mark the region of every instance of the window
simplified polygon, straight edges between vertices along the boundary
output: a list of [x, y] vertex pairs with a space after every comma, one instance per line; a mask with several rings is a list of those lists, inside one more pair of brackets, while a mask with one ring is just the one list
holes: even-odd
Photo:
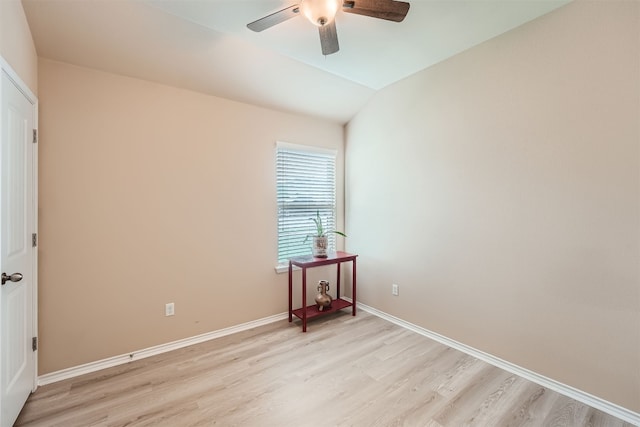
[[[336, 205], [335, 176], [336, 151], [278, 142], [276, 152], [277, 198], [278, 212], [278, 264], [285, 264], [290, 257], [311, 254], [311, 239], [305, 241], [306, 235], [315, 233], [315, 225], [311, 219], [319, 212], [325, 230], [335, 230]], [[330, 250], [335, 250], [335, 236], [332, 232], [328, 236]]]

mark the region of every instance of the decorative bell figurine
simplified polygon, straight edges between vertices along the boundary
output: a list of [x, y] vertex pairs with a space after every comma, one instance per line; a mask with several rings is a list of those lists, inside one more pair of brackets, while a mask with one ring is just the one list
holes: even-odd
[[331, 308], [332, 301], [332, 297], [326, 292], [329, 291], [329, 282], [325, 280], [320, 280], [317, 289], [320, 293], [315, 297], [316, 304], [319, 311], [323, 311], [327, 310]]

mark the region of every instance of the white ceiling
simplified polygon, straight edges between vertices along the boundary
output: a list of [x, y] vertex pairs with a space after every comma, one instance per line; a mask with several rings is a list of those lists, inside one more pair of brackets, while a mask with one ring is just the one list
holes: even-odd
[[296, 0], [22, 0], [39, 56], [166, 84], [262, 106], [320, 117], [341, 123], [347, 122], [379, 89], [520, 25], [565, 4], [571, 0], [414, 0], [405, 21], [398, 23], [339, 12], [336, 18], [340, 52], [325, 57], [321, 53], [317, 28], [300, 16], [259, 33], [248, 30], [245, 24], [293, 4]]

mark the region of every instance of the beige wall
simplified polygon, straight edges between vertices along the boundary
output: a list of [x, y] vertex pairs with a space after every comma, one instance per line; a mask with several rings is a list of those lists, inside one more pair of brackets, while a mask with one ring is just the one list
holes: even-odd
[[[630, 409], [640, 412], [640, 163], [640, 50], [639, 3], [635, 1], [578, 1], [380, 91], [371, 103], [348, 125], [346, 137], [346, 193], [347, 250], [359, 253], [359, 300], [398, 317]], [[400, 296], [391, 297], [391, 283], [400, 285]]]
[[[40, 104], [40, 319], [40, 375], [284, 312], [287, 308], [287, 274], [275, 274], [276, 257], [275, 140], [338, 149], [338, 187], [339, 211], [343, 211], [343, 126], [328, 122], [264, 109], [201, 94], [41, 59], [39, 68]], [[164, 317], [164, 304], [175, 302], [176, 316]]]
[[28, 86], [34, 94], [37, 94], [37, 55], [28, 24], [20, 0], [0, 0], [0, 54]]

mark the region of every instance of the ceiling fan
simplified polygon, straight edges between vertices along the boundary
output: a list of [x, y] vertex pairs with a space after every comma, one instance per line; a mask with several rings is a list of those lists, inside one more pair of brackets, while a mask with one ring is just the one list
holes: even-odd
[[341, 6], [344, 12], [351, 13], [397, 22], [403, 21], [409, 10], [410, 4], [402, 1], [388, 0], [355, 0], [351, 1], [333, 0], [301, 0], [299, 4], [296, 4], [266, 16], [248, 24], [247, 27], [255, 32], [259, 32], [299, 15], [301, 12], [310, 22], [319, 27], [320, 40], [323, 55], [335, 54], [339, 49], [335, 20], [335, 16]]

